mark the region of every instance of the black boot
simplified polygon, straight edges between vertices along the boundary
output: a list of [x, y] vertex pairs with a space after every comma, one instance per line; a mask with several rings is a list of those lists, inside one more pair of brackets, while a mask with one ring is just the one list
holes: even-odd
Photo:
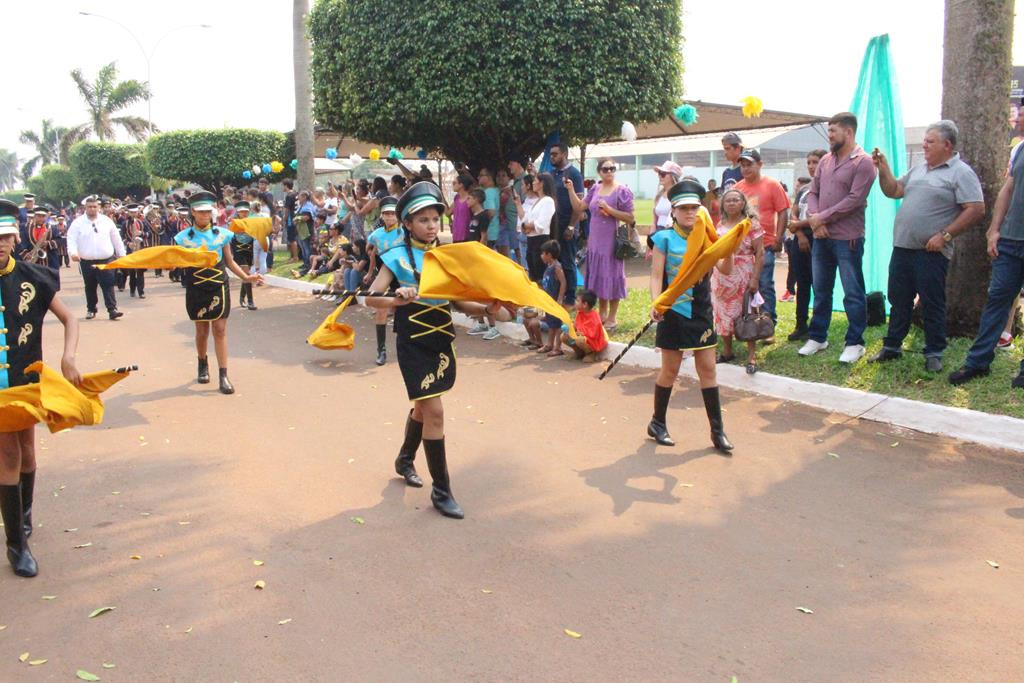
[[375, 363], [379, 366], [385, 365], [387, 359], [386, 352], [386, 324], [376, 324], [376, 330], [378, 355]]
[[20, 478], [23, 524], [26, 539], [32, 535], [33, 528], [32, 519], [32, 507], [34, 495], [35, 471], [30, 472], [22, 472]]
[[203, 357], [198, 359], [198, 373], [197, 382], [201, 384], [205, 384], [210, 382], [209, 367], [208, 358]]
[[240, 290], [239, 307], [246, 307], [246, 303], [247, 287], [248, 283], [242, 283]]
[[4, 522], [7, 548], [7, 557], [16, 575], [24, 577], [33, 577], [37, 575], [38, 571], [37, 563], [31, 553], [24, 533], [20, 484], [0, 485], [0, 513]]
[[659, 445], [674, 446], [675, 442], [670, 436], [667, 430], [666, 421], [667, 408], [673, 387], [665, 387], [655, 384], [654, 399], [654, 414], [648, 426], [647, 432], [650, 437], [654, 438]]
[[417, 451], [422, 440], [422, 432], [423, 424], [413, 419], [411, 409], [406, 421], [405, 438], [395, 462], [395, 471], [404, 478], [407, 485], [418, 488], [423, 486], [423, 481], [417, 473], [414, 466], [414, 461]]
[[235, 390], [228, 377], [226, 368], [219, 368], [219, 389], [222, 394], [233, 394]]
[[727, 454], [731, 452], [734, 447], [724, 432], [724, 428], [721, 409], [719, 389], [715, 387], [702, 389], [702, 395], [711, 429], [711, 437], [713, 445], [719, 450]]
[[452, 496], [446, 462], [445, 441], [443, 437], [439, 439], [423, 439], [423, 445], [432, 481], [431, 499], [434, 506], [444, 516], [457, 519], [462, 519], [464, 514], [461, 508]]

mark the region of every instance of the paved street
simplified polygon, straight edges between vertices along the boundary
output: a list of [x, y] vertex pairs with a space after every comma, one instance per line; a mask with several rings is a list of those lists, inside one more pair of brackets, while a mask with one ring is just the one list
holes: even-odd
[[[724, 392], [726, 428], [737, 449], [731, 458], [712, 452], [700, 394], [689, 380], [681, 382], [670, 406], [668, 425], [680, 446], [656, 448], [645, 436], [654, 373], [621, 366], [600, 383], [597, 366], [540, 358], [503, 342], [460, 336], [457, 386], [444, 400], [452, 488], [468, 517], [462, 522], [442, 518], [430, 506], [428, 489], [407, 489], [392, 473], [408, 407], [389, 336], [392, 363], [374, 367], [373, 323], [362, 308], [344, 314], [359, 334], [355, 351], [323, 352], [303, 342], [331, 307], [306, 295], [263, 287], [256, 289], [257, 312], [233, 310], [230, 321], [232, 397], [196, 383], [192, 331], [179, 285], [147, 275], [147, 300], [120, 298], [124, 319], [83, 321], [78, 363], [83, 372], [138, 362], [142, 370], [109, 391], [104, 425], [53, 435], [41, 431], [34, 548], [41, 576], [28, 581], [0, 569], [0, 681], [67, 681], [83, 668], [109, 681], [575, 680], [692, 681], [1009, 681], [1024, 673], [1024, 471], [1020, 457], [746, 394]], [[80, 277], [64, 269], [65, 300], [85, 318]], [[57, 367], [61, 326], [51, 319], [45, 329], [47, 360]], [[33, 668], [17, 659], [25, 651], [48, 662]], [[117, 610], [89, 619], [90, 612], [105, 605]], [[416, 462], [427, 479], [422, 449]]]

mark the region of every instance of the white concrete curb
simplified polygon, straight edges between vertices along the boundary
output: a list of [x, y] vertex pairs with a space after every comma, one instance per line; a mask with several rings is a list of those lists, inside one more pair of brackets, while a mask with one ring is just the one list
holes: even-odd
[[[752, 376], [747, 375], [744, 368], [732, 365], [718, 365], [717, 372], [719, 385], [805, 404], [833, 412], [985, 445], [1024, 453], [1024, 420], [966, 409], [945, 406], [847, 388], [784, 377], [761, 371]], [[657, 351], [649, 347], [634, 346], [620, 362], [632, 366], [653, 369], [660, 368], [660, 357]], [[310, 293], [322, 285], [266, 275], [265, 279], [269, 285]], [[503, 336], [516, 340], [526, 340], [526, 333], [520, 324], [500, 322], [498, 326]], [[607, 359], [614, 358], [626, 345], [619, 342], [610, 342], [604, 354]], [[692, 357], [683, 361], [682, 374], [696, 378]], [[467, 327], [471, 325], [471, 318], [456, 312], [454, 318], [456, 324]]]

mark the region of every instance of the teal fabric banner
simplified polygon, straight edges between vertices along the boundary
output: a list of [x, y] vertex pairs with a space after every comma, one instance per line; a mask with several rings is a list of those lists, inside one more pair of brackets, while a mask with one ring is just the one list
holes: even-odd
[[[869, 155], [875, 147], [883, 152], [888, 160], [894, 175], [898, 178], [907, 171], [907, 155], [900, 101], [895, 69], [890, 52], [888, 35], [884, 34], [870, 39], [864, 56], [857, 86], [850, 109], [858, 118], [857, 142]], [[887, 294], [888, 267], [893, 245], [893, 224], [900, 202], [885, 197], [876, 181], [867, 197], [865, 247], [863, 270], [867, 292], [880, 291]], [[837, 275], [833, 301], [835, 310], [843, 310], [843, 292], [840, 280]]]

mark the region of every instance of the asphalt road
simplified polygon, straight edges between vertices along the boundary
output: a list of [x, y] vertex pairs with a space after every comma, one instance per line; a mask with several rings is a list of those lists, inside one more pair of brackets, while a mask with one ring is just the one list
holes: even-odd
[[[364, 309], [346, 312], [360, 339], [354, 352], [320, 352], [303, 341], [331, 306], [294, 292], [257, 288], [258, 312], [233, 310], [229, 328], [235, 396], [196, 384], [192, 331], [179, 286], [149, 277], [148, 300], [121, 299], [124, 319], [83, 321], [78, 363], [83, 371], [139, 363], [141, 370], [109, 391], [104, 425], [38, 437], [40, 468], [32, 545], [42, 572], [31, 581], [0, 571], [0, 681], [66, 681], [82, 668], [108, 681], [572, 680], [695, 681], [1006, 681], [1024, 678], [1024, 471], [1019, 457], [756, 396], [725, 391], [726, 427], [737, 448], [732, 458], [712, 452], [698, 390], [682, 380], [671, 402], [668, 425], [680, 446], [657, 449], [643, 434], [651, 409], [652, 372], [622, 367], [600, 383], [597, 366], [535, 356], [502, 342], [460, 337], [457, 386], [444, 400], [452, 487], [468, 518], [445, 520], [430, 507], [428, 489], [406, 489], [391, 471], [408, 409], [397, 366], [374, 367], [373, 323]], [[80, 279], [65, 269], [65, 299], [84, 316]], [[45, 328], [47, 359], [57, 365], [61, 327], [53, 320]], [[34, 667], [18, 661], [23, 652], [48, 662]], [[90, 619], [90, 612], [106, 605], [117, 609]]]

